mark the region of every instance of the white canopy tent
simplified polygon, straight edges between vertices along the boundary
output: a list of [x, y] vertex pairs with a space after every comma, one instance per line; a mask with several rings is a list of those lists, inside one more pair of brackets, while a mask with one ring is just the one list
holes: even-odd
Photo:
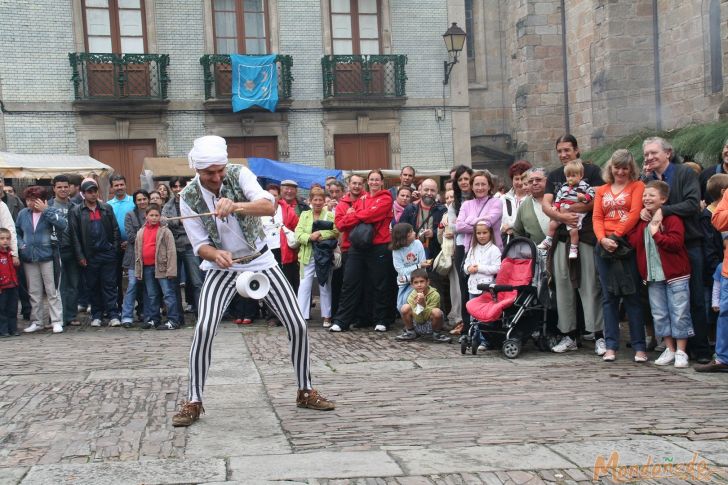
[[113, 168], [89, 156], [63, 155], [39, 154], [19, 154], [7, 152], [0, 152], [0, 172], [5, 178], [28, 179], [52, 178], [57, 175], [68, 173], [77, 173], [85, 177], [95, 176], [99, 178], [107, 177], [114, 172]]

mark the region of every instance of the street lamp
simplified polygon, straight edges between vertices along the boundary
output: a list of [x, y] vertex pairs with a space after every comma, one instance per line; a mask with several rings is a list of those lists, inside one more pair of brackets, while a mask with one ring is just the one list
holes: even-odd
[[445, 74], [443, 84], [447, 86], [450, 75], [454, 65], [458, 62], [458, 54], [462, 51], [467, 34], [454, 22], [453, 22], [449, 29], [443, 35], [443, 39], [449, 56], [452, 57], [452, 61], [444, 61], [444, 68]]

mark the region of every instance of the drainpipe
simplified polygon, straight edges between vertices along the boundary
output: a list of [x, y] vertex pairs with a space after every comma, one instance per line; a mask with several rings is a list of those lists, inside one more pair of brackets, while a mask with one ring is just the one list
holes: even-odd
[[653, 48], [654, 68], [655, 90], [655, 103], [656, 125], [656, 130], [662, 130], [662, 117], [661, 94], [660, 58], [659, 45], [659, 25], [657, 0], [652, 0], [653, 18]]
[[565, 133], [570, 133], [570, 121], [569, 98], [568, 66], [567, 57], [566, 19], [565, 8], [565, 0], [561, 0], [561, 13], [562, 35], [562, 57], [563, 79], [564, 101], [564, 121]]

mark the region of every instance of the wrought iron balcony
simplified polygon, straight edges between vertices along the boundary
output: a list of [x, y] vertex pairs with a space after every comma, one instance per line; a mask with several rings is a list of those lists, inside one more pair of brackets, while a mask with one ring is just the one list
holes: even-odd
[[[205, 100], [228, 100], [232, 95], [232, 68], [230, 55], [218, 54], [209, 54], [201, 56], [200, 63], [203, 68], [205, 95]], [[293, 78], [292, 73], [292, 67], [293, 61], [291, 55], [277, 55], [276, 59], [278, 78], [278, 90], [279, 100], [283, 100], [287, 101], [291, 99], [291, 94]]]
[[407, 78], [405, 70], [407, 59], [406, 55], [330, 55], [322, 58], [323, 88], [323, 98], [404, 98], [406, 94], [406, 82]]
[[119, 54], [97, 53], [69, 53], [69, 60], [72, 67], [75, 99], [79, 101], [123, 101], [142, 100], [163, 101], [167, 99], [167, 88], [169, 81], [167, 70], [169, 63], [169, 56], [165, 54]]

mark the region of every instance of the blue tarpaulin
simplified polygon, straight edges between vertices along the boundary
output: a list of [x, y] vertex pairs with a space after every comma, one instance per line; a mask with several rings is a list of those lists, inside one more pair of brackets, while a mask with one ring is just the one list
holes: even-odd
[[339, 180], [343, 180], [343, 174], [341, 170], [336, 170], [326, 169], [300, 164], [278, 161], [262, 158], [247, 158], [248, 167], [257, 177], [279, 182], [289, 179], [296, 181], [301, 188], [309, 189], [313, 183], [318, 183], [323, 186], [327, 177], [335, 177]]
[[278, 100], [278, 88], [276, 58], [275, 54], [264, 56], [248, 56], [231, 54], [232, 70], [232, 90], [233, 94], [232, 99], [233, 111], [236, 112], [257, 105], [274, 113]]

